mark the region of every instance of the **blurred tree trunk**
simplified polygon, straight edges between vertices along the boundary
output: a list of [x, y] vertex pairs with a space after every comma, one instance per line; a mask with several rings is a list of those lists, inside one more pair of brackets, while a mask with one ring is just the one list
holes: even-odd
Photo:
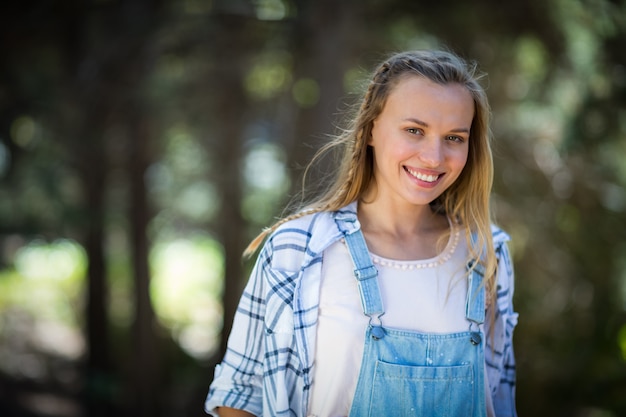
[[104, 94], [97, 103], [92, 98], [101, 91], [95, 80], [85, 75], [83, 66], [90, 57], [86, 24], [88, 11], [80, 4], [75, 2], [65, 9], [65, 25], [61, 36], [67, 75], [68, 112], [62, 115], [68, 117], [61, 122], [61, 130], [71, 133], [60, 138], [72, 157], [70, 163], [75, 167], [82, 182], [83, 193], [85, 197], [81, 227], [86, 255], [88, 261], [87, 276], [86, 315], [85, 319], [87, 352], [86, 375], [84, 400], [87, 415], [97, 417], [110, 415], [112, 410], [111, 385], [111, 358], [109, 353], [108, 302], [107, 267], [104, 244], [106, 240], [105, 225], [106, 202], [105, 197], [108, 166], [102, 135], [105, 128], [105, 116], [109, 113], [111, 104], [109, 95]]
[[[134, 0], [124, 5], [120, 4], [120, 17], [128, 24], [125, 28], [127, 40], [125, 49], [118, 57], [120, 96], [124, 98], [124, 102], [120, 104], [122, 122], [127, 128], [127, 138], [128, 154], [126, 169], [129, 185], [129, 236], [131, 251], [132, 276], [134, 285], [133, 292], [134, 316], [132, 327], [131, 375], [130, 388], [131, 398], [130, 407], [131, 415], [141, 417], [154, 417], [162, 414], [161, 409], [163, 402], [160, 340], [157, 332], [158, 326], [150, 292], [150, 283], [151, 279], [149, 257], [151, 244], [148, 234], [148, 227], [153, 215], [150, 205], [146, 180], [146, 174], [155, 157], [153, 153], [156, 140], [148, 110], [151, 106], [142, 94], [144, 85], [153, 67], [153, 55], [150, 48], [157, 22], [160, 0]], [[134, 86], [130, 91], [123, 91], [125, 86]]]
[[247, 27], [251, 19], [244, 15], [223, 13], [217, 17], [216, 28], [218, 35], [214, 38], [215, 60], [216, 64], [209, 76], [211, 87], [213, 91], [214, 119], [215, 123], [212, 130], [215, 138], [209, 145], [215, 159], [215, 181], [221, 197], [221, 204], [215, 227], [218, 239], [223, 244], [225, 256], [223, 303], [224, 324], [219, 352], [223, 355], [245, 279], [241, 255], [245, 246], [246, 232], [246, 225], [241, 214], [242, 187], [241, 182], [241, 159], [243, 152], [243, 137], [246, 126], [244, 110], [247, 106], [247, 98], [243, 83], [246, 65], [252, 43], [253, 32]]
[[132, 416], [159, 416], [159, 385], [160, 379], [159, 342], [155, 332], [157, 326], [150, 296], [150, 285], [149, 256], [150, 244], [147, 234], [148, 225], [152, 215], [149, 206], [145, 178], [146, 171], [152, 160], [150, 153], [150, 145], [152, 138], [149, 120], [142, 114], [140, 108], [131, 113], [130, 122], [128, 169], [130, 188], [130, 205], [129, 209], [130, 239], [132, 251], [132, 267], [134, 279], [134, 297], [135, 315], [132, 329], [133, 337], [132, 386], [133, 401], [132, 406]]
[[[113, 387], [115, 372], [111, 362], [108, 305], [109, 297], [105, 251], [106, 233], [105, 217], [107, 184], [106, 179], [111, 166], [107, 158], [106, 135], [113, 123], [127, 127], [127, 172], [129, 187], [129, 212], [127, 213], [134, 289], [133, 296], [134, 314], [130, 368], [130, 404], [121, 407], [129, 408], [132, 416], [158, 416], [159, 397], [159, 365], [154, 315], [149, 294], [149, 243], [146, 231], [151, 216], [144, 179], [145, 172], [151, 161], [149, 146], [152, 139], [148, 121], [144, 114], [139, 89], [145, 76], [146, 58], [144, 51], [149, 40], [155, 13], [156, 1], [135, 0], [124, 4], [88, 8], [77, 1], [66, 7], [67, 31], [65, 38], [71, 68], [70, 83], [75, 101], [72, 116], [80, 121], [80, 128], [71, 135], [75, 161], [83, 181], [87, 212], [85, 247], [88, 259], [87, 340], [89, 355], [87, 366], [87, 416], [113, 416]], [[100, 24], [99, 31], [92, 31], [87, 22]], [[65, 122], [71, 127], [74, 119]]]
[[[351, 1], [338, 2], [331, 0], [309, 1], [298, 1], [299, 11], [293, 27], [294, 81], [308, 78], [314, 80], [319, 88], [319, 97], [316, 103], [309, 107], [298, 107], [298, 103], [293, 103], [296, 110], [294, 136], [286, 139], [287, 158], [299, 170], [310, 162], [314, 153], [326, 142], [327, 135], [336, 133], [337, 116], [345, 106], [345, 98], [344, 77], [358, 53], [357, 43], [364, 42], [356, 34], [358, 30], [357, 16], [363, 6], [359, 2]], [[326, 159], [322, 161], [321, 165], [311, 172], [308, 184], [315, 185], [332, 168], [328, 166], [333, 160]], [[295, 195], [300, 191], [301, 181], [293, 181]], [[294, 172], [292, 178], [301, 177], [302, 172]]]
[[[106, 164], [102, 156], [102, 150], [101, 141], [96, 139], [92, 142], [89, 151], [79, 154], [83, 159], [80, 165], [86, 199], [87, 221], [85, 227], [86, 234], [84, 243], [88, 261], [87, 278], [87, 311], [86, 318], [88, 355], [86, 388], [87, 410], [89, 416], [106, 416], [110, 414], [111, 400], [109, 396], [109, 389], [111, 366], [109, 353], [108, 311], [107, 307], [108, 299], [108, 287], [106, 281], [107, 272], [104, 247], [105, 237], [104, 215], [105, 209], [104, 199], [106, 170]], [[86, 135], [81, 138], [90, 137]]]

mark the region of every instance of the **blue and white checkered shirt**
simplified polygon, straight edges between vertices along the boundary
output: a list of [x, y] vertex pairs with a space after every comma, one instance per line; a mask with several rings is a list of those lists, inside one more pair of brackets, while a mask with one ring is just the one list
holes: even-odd
[[[334, 220], [336, 213], [321, 212], [285, 223], [272, 234], [263, 247], [241, 299], [235, 317], [226, 353], [221, 364], [217, 366], [205, 405], [206, 412], [213, 414], [216, 407], [224, 406], [244, 410], [257, 416], [306, 416], [311, 388], [314, 363], [312, 349], [315, 345], [323, 253], [326, 248], [343, 237]], [[513, 269], [506, 243], [510, 238], [501, 230], [493, 226], [493, 238], [498, 261], [497, 284], [497, 308], [493, 327], [489, 322], [493, 314], [486, 313], [487, 345], [485, 349], [487, 376], [496, 416], [515, 416], [515, 364], [512, 342], [513, 330], [517, 322], [517, 315], [513, 310]], [[338, 212], [355, 216], [354, 228], [360, 227], [356, 214], [356, 203], [352, 203]]]

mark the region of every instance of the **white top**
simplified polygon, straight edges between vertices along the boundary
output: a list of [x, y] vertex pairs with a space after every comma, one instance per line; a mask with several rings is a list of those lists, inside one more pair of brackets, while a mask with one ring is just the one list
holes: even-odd
[[[370, 319], [363, 314], [352, 262], [345, 241], [339, 241], [328, 248], [323, 255], [322, 276], [314, 370], [309, 415], [319, 417], [348, 416], [355, 391], [360, 369], [364, 346], [364, 336]], [[467, 331], [468, 323], [465, 317], [465, 305], [467, 290], [465, 267], [468, 251], [465, 239], [461, 239], [459, 229], [454, 227], [445, 249], [435, 258], [416, 261], [395, 261], [371, 255], [379, 273], [378, 277], [385, 314], [381, 318], [384, 326], [399, 329], [429, 333], [447, 333]], [[491, 395], [486, 395], [489, 409], [491, 405]]]

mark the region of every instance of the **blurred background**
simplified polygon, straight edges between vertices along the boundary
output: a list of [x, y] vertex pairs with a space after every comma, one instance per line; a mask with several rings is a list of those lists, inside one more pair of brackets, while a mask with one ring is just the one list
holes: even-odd
[[[313, 154], [342, 124], [342, 114], [353, 104], [374, 65], [392, 51], [446, 47], [479, 62], [492, 106], [496, 174], [493, 199], [496, 221], [511, 234], [516, 273], [516, 309], [521, 315], [514, 339], [518, 364], [518, 409], [520, 416], [626, 417], [626, 3], [618, 0], [438, 0], [24, 0], [0, 5], [0, 416], [200, 416], [215, 362], [219, 360], [249, 265], [240, 255], [249, 240], [282, 213], [282, 208], [300, 190], [303, 167]], [[323, 178], [327, 161], [311, 176]]]

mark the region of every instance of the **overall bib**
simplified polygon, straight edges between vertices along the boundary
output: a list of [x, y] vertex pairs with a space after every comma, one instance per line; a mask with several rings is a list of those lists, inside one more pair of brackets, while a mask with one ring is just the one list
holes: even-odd
[[484, 338], [478, 326], [484, 322], [485, 308], [485, 291], [479, 264], [470, 275], [465, 309], [470, 328], [465, 332], [442, 334], [427, 334], [384, 327], [381, 319], [384, 313], [377, 277], [378, 273], [371, 260], [362, 232], [358, 229], [351, 233], [345, 233], [345, 240], [353, 261], [364, 314], [371, 319], [366, 333], [363, 357], [357, 386], [350, 413], [351, 417], [379, 416], [482, 417], [486, 415], [484, 379]]

